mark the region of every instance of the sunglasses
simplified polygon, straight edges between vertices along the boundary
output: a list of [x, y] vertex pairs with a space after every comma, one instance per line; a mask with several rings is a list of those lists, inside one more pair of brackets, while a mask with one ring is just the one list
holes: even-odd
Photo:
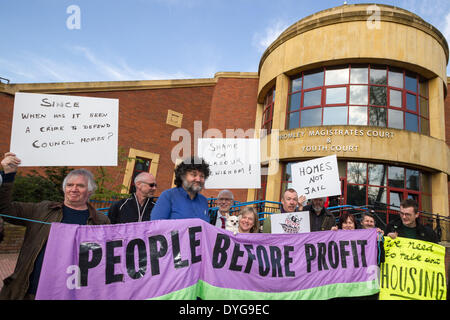
[[156, 189], [157, 185], [156, 183], [149, 183], [142, 181], [141, 182], [146, 184], [153, 188], [154, 186]]

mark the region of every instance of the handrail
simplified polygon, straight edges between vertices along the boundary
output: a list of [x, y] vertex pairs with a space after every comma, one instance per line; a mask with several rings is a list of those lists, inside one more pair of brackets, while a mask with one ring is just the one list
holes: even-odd
[[[392, 215], [399, 215], [400, 207], [393, 205], [389, 205], [384, 203], [376, 202], [375, 204], [358, 206], [352, 205], [341, 205], [326, 208], [337, 218], [345, 211], [349, 212], [357, 217], [358, 222], [360, 220], [359, 216], [366, 212], [373, 214], [378, 224], [383, 228], [386, 226], [389, 220]], [[241, 207], [248, 206], [252, 206], [256, 207], [260, 221], [265, 221], [267, 216], [275, 213], [270, 210], [274, 210], [278, 211], [281, 207], [281, 202], [261, 200], [254, 200], [256, 201], [243, 202], [235, 201], [231, 208], [231, 212], [237, 212]], [[442, 233], [445, 232], [450, 235], [450, 217], [440, 215], [424, 211], [419, 211], [424, 223], [428, 224], [432, 223], [435, 227], [434, 229], [438, 235], [439, 239], [442, 239]], [[219, 208], [218, 206], [213, 206], [208, 209], [211, 216], [214, 216], [217, 212]], [[108, 207], [95, 209], [104, 212], [107, 216]], [[97, 202], [106, 203], [115, 201], [95, 200]], [[215, 198], [209, 198], [208, 202], [210, 206], [211, 204], [210, 200]]]

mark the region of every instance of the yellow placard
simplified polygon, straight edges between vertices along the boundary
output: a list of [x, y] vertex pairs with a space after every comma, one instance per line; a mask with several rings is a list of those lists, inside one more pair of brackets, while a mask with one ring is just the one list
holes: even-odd
[[380, 289], [379, 300], [402, 300], [406, 299], [423, 300], [446, 300], [446, 286], [445, 263], [445, 247], [434, 243], [412, 239], [399, 237], [392, 239], [389, 237], [385, 237], [384, 247], [385, 249], [385, 263], [381, 264], [380, 277]]

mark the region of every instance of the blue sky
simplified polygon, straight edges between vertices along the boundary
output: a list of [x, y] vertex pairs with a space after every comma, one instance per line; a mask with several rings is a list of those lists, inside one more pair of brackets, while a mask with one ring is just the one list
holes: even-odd
[[[0, 29], [2, 33], [0, 44], [0, 77], [9, 79], [11, 83], [142, 80], [204, 78], [212, 78], [217, 71], [257, 72], [260, 58], [266, 47], [286, 28], [301, 19], [315, 12], [344, 4], [344, 0], [151, 0], [35, 0], [0, 0]], [[450, 0], [393, 0], [375, 2], [402, 7], [418, 15], [441, 31], [450, 43]], [[70, 5], [77, 5], [80, 10], [80, 29], [68, 29], [66, 22], [73, 15], [73, 11], [66, 13]], [[350, 4], [371, 2], [346, 0]]]

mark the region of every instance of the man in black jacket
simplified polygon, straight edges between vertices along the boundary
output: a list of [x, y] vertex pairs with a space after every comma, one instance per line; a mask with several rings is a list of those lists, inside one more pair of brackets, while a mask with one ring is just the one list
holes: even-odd
[[144, 172], [137, 175], [134, 181], [137, 191], [128, 198], [120, 200], [111, 205], [108, 212], [108, 216], [112, 224], [128, 223], [133, 222], [150, 221], [151, 212], [155, 204], [155, 200], [153, 197], [157, 186], [155, 178], [151, 173]]
[[309, 211], [310, 215], [310, 232], [319, 231], [326, 231], [331, 230], [332, 227], [336, 225], [336, 219], [333, 214], [329, 212], [327, 208], [325, 208], [324, 204], [326, 198], [315, 198], [311, 200], [311, 204], [304, 207], [303, 210], [305, 211]]
[[385, 235], [389, 236], [390, 238], [394, 239], [398, 236], [408, 238], [437, 243], [438, 243], [438, 238], [436, 234], [430, 227], [420, 224], [419, 219], [418, 206], [415, 200], [410, 199], [406, 199], [401, 202], [400, 209], [400, 218], [392, 222], [387, 225], [385, 231]]

